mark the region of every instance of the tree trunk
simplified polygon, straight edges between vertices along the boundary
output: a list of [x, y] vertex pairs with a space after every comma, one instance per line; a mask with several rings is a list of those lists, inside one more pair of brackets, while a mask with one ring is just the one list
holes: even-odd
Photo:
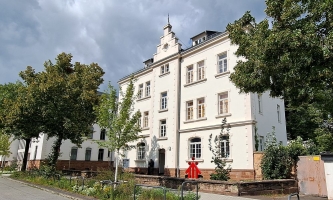
[[31, 140], [31, 138], [26, 139], [28, 138], [24, 139], [25, 141], [25, 146], [24, 157], [22, 163], [21, 171], [26, 171], [28, 157], [29, 147]]
[[119, 150], [116, 151], [117, 154], [115, 156], [116, 165], [115, 172], [115, 182], [117, 182], [118, 168], [118, 160]]
[[62, 137], [58, 136], [52, 147], [53, 148], [52, 151], [51, 155], [48, 162], [49, 162], [48, 165], [52, 167], [56, 168], [56, 164], [60, 153], [60, 147], [62, 143]]

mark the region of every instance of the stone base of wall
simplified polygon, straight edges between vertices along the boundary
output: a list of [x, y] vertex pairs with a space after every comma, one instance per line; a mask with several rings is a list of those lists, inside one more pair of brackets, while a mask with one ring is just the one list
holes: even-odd
[[[292, 179], [277, 180], [259, 181], [245, 182], [225, 181], [221, 181], [203, 180], [199, 179], [195, 180], [191, 179], [179, 178], [163, 176], [143, 175], [135, 175], [135, 179], [138, 184], [141, 184], [153, 186], [163, 186], [167, 188], [179, 189], [184, 181], [196, 181], [198, 185], [200, 192], [204, 192], [221, 194], [228, 195], [252, 195], [275, 194], [288, 194], [292, 193], [297, 192], [297, 182]], [[196, 189], [195, 184], [187, 184], [183, 190], [190, 190], [194, 191]]]
[[[254, 180], [254, 170], [248, 170], [232, 169], [230, 172], [230, 180], [238, 181], [245, 180]], [[143, 174], [147, 175], [148, 173], [148, 169], [146, 168], [129, 168], [125, 171], [136, 173], [135, 174]], [[214, 169], [200, 169], [204, 180], [210, 180], [210, 174], [215, 173]], [[164, 172], [164, 176], [176, 177], [178, 171], [174, 168], [165, 168]], [[180, 178], [185, 178], [185, 173], [186, 169], [180, 169]], [[154, 168], [152, 176], [153, 175], [160, 175], [159, 172], [158, 174], [159, 170], [158, 168]]]
[[[75, 160], [77, 161], [72, 160], [71, 162], [70, 160], [70, 168], [77, 170], [91, 170], [95, 171], [105, 169], [110, 169], [110, 167], [113, 167], [113, 161], [110, 165], [110, 161], [81, 161]], [[38, 168], [43, 164], [44, 160], [29, 160], [27, 164], [27, 169]], [[65, 169], [69, 169], [69, 161], [67, 160], [58, 160], [56, 165], [56, 169], [59, 170]]]

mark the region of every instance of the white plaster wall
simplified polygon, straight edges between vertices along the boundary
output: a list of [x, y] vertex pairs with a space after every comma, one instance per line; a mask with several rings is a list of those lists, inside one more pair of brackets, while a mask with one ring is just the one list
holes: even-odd
[[[88, 139], [86, 140], [82, 143], [80, 148], [78, 148], [77, 160], [85, 160], [85, 151], [88, 147], [92, 149], [91, 154], [91, 161], [97, 161], [98, 159], [98, 151], [100, 148], [97, 143], [92, 140], [99, 140], [100, 138], [100, 134], [101, 130], [99, 126], [96, 124], [92, 126], [94, 127], [93, 139]], [[52, 147], [55, 140], [55, 138], [49, 138], [47, 141], [47, 135], [45, 134], [41, 134], [40, 139], [39, 137], [38, 142], [33, 142], [31, 143], [31, 147], [29, 149], [30, 156], [30, 160], [34, 159], [35, 146], [38, 146], [37, 157], [36, 155], [36, 160], [46, 159], [50, 152]], [[59, 160], [69, 160], [70, 156], [69, 157], [71, 150], [72, 147], [76, 147], [77, 146], [69, 141], [71, 140], [64, 140], [61, 145], [60, 150], [61, 153], [59, 157]], [[108, 150], [105, 148], [101, 148], [104, 149], [103, 161], [110, 161], [110, 157], [108, 157]], [[111, 156], [112, 158], [112, 153]]]
[[[254, 106], [254, 111], [253, 109], [255, 119], [257, 122], [256, 127], [257, 125], [258, 130], [259, 131], [257, 131], [260, 136], [264, 136], [265, 140], [268, 133], [272, 132], [272, 128], [274, 125], [275, 129], [275, 133], [277, 140], [278, 144], [281, 140], [283, 145], [287, 145], [287, 136], [286, 129], [285, 110], [284, 103], [283, 99], [277, 98], [272, 98], [269, 96], [269, 92], [266, 92], [262, 94], [262, 113], [259, 113], [259, 111], [258, 94], [251, 94], [252, 98], [252, 103]], [[280, 107], [280, 111], [281, 119], [278, 123], [277, 107], [278, 104]]]

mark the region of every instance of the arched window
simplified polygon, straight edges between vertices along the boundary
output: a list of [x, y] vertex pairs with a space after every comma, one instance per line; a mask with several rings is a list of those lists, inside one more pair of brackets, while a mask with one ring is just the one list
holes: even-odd
[[193, 157], [197, 159], [200, 158], [201, 158], [201, 138], [193, 138], [191, 139], [190, 140], [190, 146], [189, 148], [190, 150], [189, 155], [191, 159]]
[[71, 149], [70, 160], [77, 160], [77, 158], [78, 148], [76, 147], [72, 147]]
[[104, 155], [104, 149], [99, 149], [98, 156], [98, 161], [103, 161]]
[[90, 161], [91, 159], [91, 151], [92, 149], [88, 147], [87, 149], [86, 147], [85, 156], [85, 161]]
[[138, 160], [142, 160], [145, 159], [145, 153], [146, 155], [145, 148], [145, 143], [142, 142], [138, 144], [137, 147], [137, 158]]
[[100, 140], [105, 140], [106, 130], [104, 129], [102, 129], [100, 135]]

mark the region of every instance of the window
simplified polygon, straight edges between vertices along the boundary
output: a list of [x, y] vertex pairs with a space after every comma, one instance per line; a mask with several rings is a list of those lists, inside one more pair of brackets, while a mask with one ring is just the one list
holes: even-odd
[[109, 149], [108, 151], [108, 157], [112, 156], [111, 155], [111, 151]]
[[144, 112], [144, 122], [143, 126], [144, 128], [148, 127], [149, 117], [149, 112], [147, 111], [148, 112]]
[[78, 148], [76, 147], [72, 147], [70, 156], [70, 160], [77, 160], [77, 156]]
[[100, 135], [100, 140], [105, 140], [106, 130], [104, 129], [102, 129]]
[[187, 78], [186, 82], [188, 83], [192, 83], [193, 81], [193, 66], [191, 65], [192, 66], [188, 66], [187, 69], [187, 77], [186, 80]]
[[224, 54], [218, 55], [218, 73], [228, 72], [226, 71], [228, 71], [227, 62], [227, 55], [225, 52]]
[[198, 99], [198, 118], [202, 118], [205, 117], [205, 101], [203, 97], [202, 99]]
[[164, 64], [166, 65], [162, 65], [161, 68], [161, 74], [165, 74], [169, 72], [169, 64]]
[[190, 140], [190, 158], [195, 157], [193, 158], [199, 159], [197, 158], [201, 158], [201, 138], [194, 138]]
[[259, 151], [263, 151], [264, 149], [264, 137], [262, 136], [260, 136], [259, 141]]
[[138, 160], [142, 160], [145, 159], [145, 143], [139, 143], [137, 147], [137, 158]]
[[167, 109], [167, 92], [163, 92], [162, 94], [161, 92], [161, 109], [164, 110], [162, 109]]
[[221, 156], [225, 158], [228, 158], [230, 155], [229, 137], [228, 135], [224, 135], [226, 136], [222, 136], [220, 139], [222, 140], [220, 140], [221, 144]]
[[166, 135], [166, 120], [161, 120], [160, 123], [160, 137], [165, 137]]
[[92, 125], [90, 128], [90, 130], [87, 136], [88, 139], [93, 139], [93, 135], [94, 129]]
[[193, 101], [190, 101], [186, 103], [186, 108], [187, 112], [186, 119], [188, 120], [192, 120], [193, 118]]
[[37, 154], [38, 146], [35, 146], [34, 159], [35, 161], [37, 157]]
[[150, 81], [149, 81], [147, 82], [146, 83], [146, 90], [145, 93], [146, 91], [145, 95], [146, 97], [150, 96]]
[[219, 115], [225, 114], [228, 113], [228, 93], [221, 93], [221, 95], [220, 93], [218, 97], [219, 99], [219, 109], [218, 107], [219, 111]]
[[85, 161], [90, 161], [91, 159], [91, 148], [86, 148], [85, 155]]
[[104, 149], [99, 149], [98, 154], [98, 161], [103, 161], [104, 153]]
[[138, 120], [138, 126], [141, 127], [141, 122], [142, 118], [141, 116]]
[[204, 65], [204, 61], [202, 61], [197, 64], [198, 68], [198, 80], [201, 80], [205, 78], [205, 72]]
[[143, 84], [140, 84], [139, 87], [138, 93], [138, 97], [140, 100], [143, 96]]
[[281, 122], [281, 118], [280, 107], [281, 106], [277, 105], [277, 112], [278, 122]]
[[262, 108], [263, 110], [262, 105], [262, 95], [260, 94], [258, 94], [258, 103], [259, 107], [258, 105], [259, 113], [262, 113]]

